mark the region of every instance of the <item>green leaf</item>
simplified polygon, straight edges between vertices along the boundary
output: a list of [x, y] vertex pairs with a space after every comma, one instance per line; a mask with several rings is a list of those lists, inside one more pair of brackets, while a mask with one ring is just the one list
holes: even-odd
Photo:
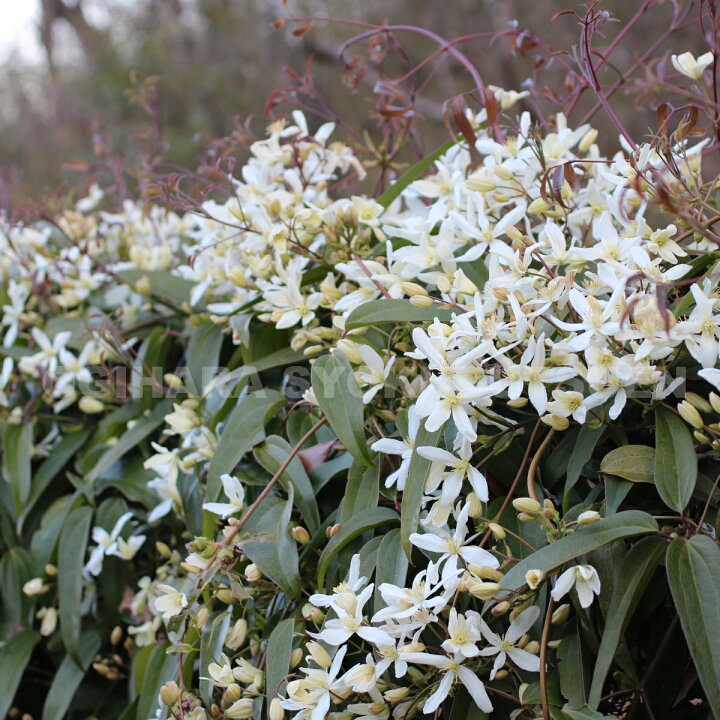
[[355, 460], [350, 468], [344, 496], [340, 508], [337, 522], [344, 523], [361, 511], [377, 506], [379, 497], [379, 482], [380, 468], [368, 468]]
[[61, 632], [66, 651], [72, 659], [80, 665], [80, 660], [78, 654], [81, 622], [82, 574], [87, 543], [87, 538], [93, 512], [90, 507], [84, 506], [76, 509], [65, 520], [60, 537], [58, 555], [58, 576], [59, 612]]
[[601, 634], [601, 642], [597, 654], [588, 702], [593, 709], [598, 707], [607, 673], [611, 666], [626, 626], [636, 608], [666, 546], [665, 541], [659, 537], [647, 537], [637, 542], [624, 557], [615, 579], [613, 593], [606, 616], [606, 622]]
[[34, 647], [40, 638], [40, 634], [31, 630], [24, 630], [11, 637], [0, 650], [0, 678], [2, 678], [2, 693], [0, 693], [0, 717], [6, 718], [16, 692]]
[[655, 414], [656, 428], [655, 481], [659, 495], [665, 504], [678, 512], [682, 512], [691, 498], [697, 477], [697, 458], [692, 437], [685, 423], [678, 417], [662, 407], [658, 407]]
[[290, 658], [292, 650], [294, 626], [294, 618], [287, 618], [276, 625], [269, 637], [266, 652], [266, 695], [268, 706], [272, 699], [284, 693], [287, 675], [289, 674]]
[[157, 405], [148, 415], [140, 418], [119, 437], [117, 441], [103, 454], [87, 475], [85, 479], [88, 484], [92, 484], [109, 470], [111, 466], [154, 432], [164, 421], [165, 416], [170, 412], [171, 400], [162, 400]]
[[631, 482], [610, 476], [604, 478], [604, 484], [606, 512], [608, 516], [614, 514], [625, 499], [633, 485]]
[[2, 462], [2, 472], [5, 480], [11, 488], [16, 517], [20, 515], [31, 492], [31, 446], [33, 438], [33, 426], [29, 423], [17, 424], [6, 424], [2, 440], [3, 457]]
[[582, 645], [578, 634], [574, 633], [563, 637], [557, 652], [559, 663], [558, 670], [562, 695], [573, 705], [583, 705], [586, 700], [585, 673]]
[[607, 475], [616, 476], [632, 482], [649, 483], [654, 482], [655, 454], [655, 448], [643, 445], [628, 445], [614, 449], [605, 456], [600, 463], [600, 472]]
[[579, 707], [572, 707], [564, 706], [560, 712], [559, 717], [563, 719], [568, 718], [571, 720], [616, 720], [614, 716], [605, 716], [586, 705]]
[[456, 140], [448, 140], [412, 166], [392, 185], [378, 198], [378, 203], [387, 209], [394, 200], [398, 198], [405, 188], [420, 177], [431, 165], [456, 144]]
[[330, 563], [340, 550], [351, 541], [366, 531], [380, 526], [399, 521], [397, 513], [389, 508], [378, 507], [363, 511], [355, 516], [342, 526], [326, 546], [321, 555], [318, 565], [318, 587], [323, 588], [327, 570]]
[[169, 642], [164, 642], [153, 647], [142, 676], [142, 689], [139, 695], [136, 716], [136, 720], [146, 720], [155, 716], [155, 712], [161, 705], [159, 698], [159, 693], [161, 686], [170, 680], [177, 679], [179, 672], [177, 655], [165, 653], [169, 647]]
[[223, 644], [233, 615], [229, 609], [210, 616], [203, 629], [200, 650], [200, 693], [207, 706], [211, 706], [214, 686], [208, 678], [208, 665], [219, 660], [222, 653]]
[[221, 328], [212, 322], [207, 322], [197, 328], [191, 337], [187, 350], [185, 383], [191, 394], [196, 397], [202, 397], [204, 389], [208, 382], [217, 375], [220, 354], [224, 337]]
[[259, 390], [243, 398], [235, 407], [226, 423], [209, 468], [206, 494], [208, 501], [218, 501], [222, 489], [220, 477], [226, 473], [231, 473], [245, 453], [261, 442], [265, 436], [264, 429], [266, 422], [287, 402], [282, 394], [273, 390]]
[[[31, 614], [34, 603], [34, 598], [29, 597], [22, 592], [23, 585], [33, 577], [33, 565], [31, 556], [24, 547], [12, 547], [0, 558], [0, 616], [4, 626], [15, 629], [28, 625], [32, 625], [32, 618]], [[0, 632], [0, 638], [4, 634]]]
[[343, 354], [337, 351], [317, 359], [312, 367], [311, 374], [312, 387], [320, 407], [338, 438], [352, 455], [369, 467], [373, 467], [367, 444], [364, 428], [364, 410], [362, 400], [362, 395], [349, 362]]
[[605, 430], [605, 426], [593, 427], [585, 424], [581, 429], [571, 454], [567, 468], [565, 487], [564, 488], [563, 505], [566, 511], [569, 501], [570, 492], [580, 478], [583, 468], [590, 459], [597, 444], [603, 435]]
[[634, 510], [629, 510], [618, 513], [587, 526], [583, 526], [570, 535], [546, 546], [528, 556], [514, 566], [505, 576], [500, 583], [502, 587], [511, 590], [516, 590], [524, 584], [526, 572], [531, 569], [538, 569], [546, 573], [570, 561], [595, 549], [620, 539], [657, 532], [658, 528], [657, 522], [647, 513]]
[[65, 435], [53, 448], [51, 453], [39, 466], [32, 475], [32, 485], [30, 495], [23, 511], [23, 518], [25, 518], [37, 501], [41, 498], [52, 481], [76, 453], [86, 442], [93, 429], [92, 427], [87, 427], [78, 431]]
[[409, 536], [417, 530], [421, 509], [421, 505], [427, 479], [432, 465], [431, 461], [424, 458], [416, 452], [416, 448], [426, 446], [436, 447], [441, 434], [441, 429], [428, 433], [423, 422], [418, 430], [412, 455], [401, 503], [401, 534], [402, 546], [409, 561], [412, 551], [412, 547], [409, 541]]
[[678, 540], [672, 543], [668, 549], [666, 564], [669, 584], [684, 634], [698, 674], [714, 716], [720, 719], [720, 644], [718, 640], [720, 633], [720, 547], [707, 536], [697, 535], [688, 541]]
[[393, 529], [383, 536], [377, 555], [375, 583], [374, 608], [376, 612], [385, 606], [379, 590], [381, 584], [388, 583], [404, 588], [408, 566], [408, 559], [402, 548], [399, 529]]
[[[255, 513], [247, 525], [248, 529], [253, 535], [243, 542], [243, 551], [260, 569], [268, 577], [290, 597], [297, 597], [301, 591], [298, 567], [298, 555], [296, 543], [290, 536], [289, 527], [293, 504], [292, 485], [289, 489], [289, 500], [283, 501], [278, 499], [261, 514]], [[271, 500], [266, 500], [263, 504], [268, 504]]]
[[134, 283], [145, 277], [149, 280], [151, 293], [157, 297], [164, 297], [179, 305], [189, 301], [192, 291], [196, 287], [195, 283], [170, 272], [133, 269], [126, 269], [116, 274], [128, 283]]
[[458, 313], [457, 309], [446, 306], [436, 305], [426, 308], [420, 308], [413, 306], [408, 299], [382, 299], [365, 302], [356, 307], [347, 318], [345, 324], [345, 329], [350, 330], [362, 327], [411, 322], [419, 323], [432, 322], [436, 317], [445, 322], [451, 320], [453, 312]]
[[42, 713], [42, 720], [63, 720], [83, 679], [92, 659], [100, 647], [101, 641], [95, 632], [85, 632], [81, 637], [79, 654], [80, 668], [69, 655], [65, 656], [58, 669], [48, 692]]
[[[303, 517], [311, 534], [315, 533], [320, 525], [320, 518], [313, 487], [301, 461], [296, 455], [279, 478], [280, 483], [287, 492], [291, 485], [294, 491], [295, 503]], [[284, 438], [276, 435], [271, 435], [261, 444], [254, 448], [253, 453], [258, 462], [271, 474], [275, 475], [292, 451], [292, 448]]]

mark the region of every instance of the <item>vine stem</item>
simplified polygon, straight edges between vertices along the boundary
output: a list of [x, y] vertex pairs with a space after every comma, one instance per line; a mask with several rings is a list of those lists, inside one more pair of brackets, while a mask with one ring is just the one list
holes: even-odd
[[225, 540], [218, 547], [225, 547], [232, 542], [247, 521], [265, 498], [309, 438], [327, 421], [327, 417], [323, 417], [310, 428], [300, 439], [297, 444], [293, 447], [288, 456], [271, 479], [255, 501], [251, 504]]
[[555, 429], [550, 429], [534, 456], [528, 469], [527, 482], [527, 488], [528, 496], [537, 502], [538, 500], [534, 485], [534, 480], [538, 465], [549, 443], [552, 439], [555, 433]]
[[539, 680], [543, 720], [551, 720], [547, 690], [547, 680], [546, 665], [548, 645], [552, 616], [554, 609], [554, 600], [550, 596], [549, 598], [543, 629], [539, 656], [540, 664]]

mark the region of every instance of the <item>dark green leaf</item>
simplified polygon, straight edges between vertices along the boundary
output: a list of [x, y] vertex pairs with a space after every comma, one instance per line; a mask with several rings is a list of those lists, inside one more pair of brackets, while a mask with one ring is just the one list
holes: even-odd
[[134, 448], [164, 422], [165, 416], [170, 412], [171, 400], [161, 400], [149, 415], [140, 418], [118, 438], [116, 442], [106, 451], [89, 472], [85, 479], [88, 484], [92, 484], [106, 472], [116, 462]]
[[3, 455], [2, 462], [3, 477], [11, 488], [16, 517], [20, 515], [29, 497], [31, 490], [31, 446], [33, 438], [33, 426], [29, 423], [17, 424], [7, 424], [3, 433], [2, 444]]
[[[313, 487], [300, 459], [296, 455], [278, 479], [287, 492], [291, 484], [294, 491], [295, 503], [303, 517], [311, 534], [315, 533], [320, 525], [320, 518]], [[258, 462], [271, 474], [275, 475], [292, 451], [291, 447], [285, 439], [276, 435], [271, 435], [262, 443], [254, 448], [253, 453]]]
[[600, 473], [616, 476], [632, 482], [652, 483], [654, 479], [655, 455], [655, 449], [651, 447], [642, 445], [627, 445], [613, 450], [604, 457], [600, 465]]
[[284, 694], [285, 681], [289, 672], [290, 658], [292, 650], [294, 626], [294, 618], [289, 618], [280, 622], [273, 630], [268, 640], [266, 655], [266, 695], [268, 706], [272, 699], [280, 694]]
[[656, 426], [655, 482], [659, 494], [664, 503], [678, 512], [682, 512], [691, 498], [697, 477], [697, 458], [692, 437], [684, 421], [664, 408], [658, 407], [655, 414]]
[[14, 696], [31, 655], [33, 648], [41, 637], [39, 633], [31, 630], [24, 630], [10, 638], [0, 650], [0, 678], [2, 678], [2, 691], [0, 695], [0, 717], [7, 718]]
[[[401, 533], [402, 545], [407, 558], [411, 559], [412, 547], [409, 541], [409, 536], [416, 531], [420, 517], [422, 498], [425, 490], [425, 486], [431, 467], [432, 463], [418, 454], [414, 448], [412, 455], [407, 478], [401, 501]], [[415, 448], [426, 446], [436, 447], [442, 431], [427, 432], [423, 423], [418, 430], [415, 442]]]
[[293, 504], [292, 485], [289, 489], [289, 498], [286, 502], [278, 499], [272, 504], [269, 499], [264, 501], [263, 505], [267, 505], [267, 509], [261, 515], [255, 514], [247, 525], [248, 530], [254, 534], [243, 543], [243, 551], [260, 569], [268, 577], [282, 589], [288, 596], [297, 597], [300, 593], [300, 581], [298, 571], [298, 555], [296, 543], [290, 536], [289, 527]]
[[208, 321], [195, 330], [191, 337], [187, 350], [185, 383], [193, 397], [202, 397], [204, 389], [210, 380], [217, 376], [219, 359], [224, 336], [219, 326]]
[[60, 537], [58, 555], [58, 587], [60, 624], [62, 636], [66, 651], [74, 661], [80, 664], [78, 653], [81, 621], [82, 573], [89, 529], [93, 513], [90, 507], [85, 506], [75, 509], [66, 519]]
[[577, 632], [563, 637], [557, 652], [559, 663], [558, 667], [561, 692], [571, 705], [578, 706], [586, 702], [585, 671], [581, 640]]
[[218, 501], [222, 489], [220, 477], [226, 473], [231, 473], [245, 453], [261, 442], [265, 438], [264, 428], [267, 421], [287, 402], [282, 394], [273, 390], [260, 390], [245, 397], [238, 403], [226, 423], [209, 468], [206, 494], [208, 501]]
[[378, 507], [363, 511], [341, 526], [340, 530], [332, 538], [323, 551], [318, 564], [318, 587], [323, 588], [327, 570], [330, 563], [340, 550], [352, 540], [368, 530], [395, 522], [399, 520], [397, 513], [389, 508]]
[[345, 325], [346, 331], [362, 327], [411, 322], [419, 323], [432, 322], [436, 317], [445, 322], [451, 320], [453, 312], [458, 313], [457, 309], [446, 306], [436, 305], [426, 308], [419, 308], [412, 305], [408, 299], [383, 299], [369, 301], [358, 306], [352, 311], [346, 320]]
[[678, 540], [672, 543], [668, 549], [666, 566], [670, 587], [686, 640], [711, 709], [716, 718], [720, 717], [720, 644], [718, 640], [720, 633], [720, 547], [707, 536], [697, 535], [688, 541]]
[[311, 374], [312, 386], [319, 405], [336, 435], [353, 457], [371, 468], [373, 465], [368, 448], [364, 428], [364, 417], [362, 395], [349, 362], [343, 354], [337, 351], [317, 359], [312, 367]]
[[170, 680], [177, 679], [179, 672], [177, 656], [166, 652], [170, 643], [164, 642], [153, 647], [142, 676], [142, 689], [139, 696], [136, 716], [136, 720], [146, 720], [155, 716], [155, 712], [161, 705], [159, 698], [159, 693], [161, 686]]
[[95, 632], [84, 632], [81, 638], [79, 654], [80, 668], [69, 655], [64, 658], [56, 673], [47, 695], [42, 714], [42, 720], [62, 720], [65, 716], [92, 660], [100, 646], [100, 640]]
[[384, 583], [405, 587], [405, 583], [408, 566], [408, 559], [402, 548], [399, 529], [393, 529], [383, 536], [377, 555], [377, 560], [375, 580], [374, 608], [376, 612], [385, 605], [380, 594], [380, 585]]
[[210, 617], [203, 628], [200, 652], [200, 693], [207, 706], [211, 705], [214, 687], [211, 681], [207, 679], [208, 675], [207, 668], [209, 664], [218, 662], [222, 653], [223, 644], [233, 615], [229, 609], [215, 614]]
[[595, 447], [603, 435], [605, 430], [605, 426], [593, 427], [585, 424], [581, 429], [571, 455], [568, 463], [564, 491], [563, 505], [566, 510], [569, 502], [570, 492], [580, 478], [583, 469], [592, 456]]
[[338, 518], [338, 522], [342, 524], [346, 522], [359, 512], [377, 506], [379, 495], [379, 468], [368, 468], [359, 462], [354, 461], [348, 474], [348, 479]]

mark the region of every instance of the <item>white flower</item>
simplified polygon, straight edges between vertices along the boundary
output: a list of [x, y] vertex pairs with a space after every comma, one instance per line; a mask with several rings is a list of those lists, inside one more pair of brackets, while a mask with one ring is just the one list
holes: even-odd
[[466, 504], [458, 516], [456, 529], [453, 535], [441, 529], [431, 528], [431, 532], [423, 534], [413, 533], [409, 539], [412, 544], [422, 549], [440, 554], [438, 565], [443, 563], [442, 578], [444, 582], [453, 584], [456, 580], [458, 571], [458, 559], [462, 559], [465, 563], [496, 568], [500, 566], [497, 558], [487, 551], [479, 547], [466, 545], [467, 523], [470, 506]]
[[447, 652], [455, 655], [459, 654], [467, 658], [474, 657], [481, 653], [476, 644], [481, 638], [480, 634], [466, 619], [464, 615], [458, 614], [455, 608], [451, 608], [449, 617], [448, 628], [449, 638], [442, 643], [442, 648]]
[[207, 510], [219, 516], [224, 519], [238, 512], [243, 509], [245, 495], [244, 488], [240, 480], [226, 473], [221, 476], [222, 483], [225, 495], [231, 501], [228, 503], [222, 503], [212, 502], [203, 504], [203, 509]]
[[423, 653], [408, 653], [405, 659], [409, 662], [433, 666], [445, 671], [436, 690], [426, 700], [423, 707], [423, 713], [428, 714], [433, 713], [443, 702], [447, 698], [454, 683], [459, 680], [466, 688], [480, 710], [487, 713], [492, 712], [493, 707], [483, 684], [474, 672], [462, 665], [466, 658], [458, 653], [453, 658]]
[[693, 80], [698, 80], [704, 72], [713, 62], [714, 56], [712, 52], [705, 53], [697, 58], [690, 52], [686, 52], [679, 55], [671, 55], [671, 61], [676, 70], [687, 77]]
[[381, 357], [370, 347], [366, 345], [360, 345], [359, 350], [360, 355], [365, 366], [360, 369], [356, 374], [359, 383], [363, 386], [370, 385], [370, 388], [364, 392], [362, 399], [364, 404], [370, 403], [377, 393], [385, 384], [395, 360], [395, 356], [391, 356], [384, 366]]
[[481, 472], [474, 467], [471, 462], [473, 452], [471, 444], [464, 440], [456, 456], [449, 452], [440, 448], [425, 446], [417, 449], [417, 453], [421, 456], [444, 467], [452, 467], [451, 471], [444, 476], [442, 504], [447, 505], [453, 502], [460, 493], [463, 480], [467, 478], [473, 490], [481, 501], [488, 502], [488, 488], [486, 479]]
[[490, 646], [479, 650], [479, 656], [497, 656], [490, 677], [491, 681], [505, 663], [508, 657], [520, 668], [532, 672], [538, 672], [540, 668], [539, 658], [525, 650], [514, 646], [532, 626], [538, 618], [540, 610], [536, 605], [524, 610], [513, 620], [504, 636], [494, 633], [480, 616], [475, 614], [481, 633]]
[[599, 576], [594, 568], [589, 565], [579, 565], [570, 568], [563, 572], [557, 579], [554, 587], [551, 593], [553, 600], [558, 601], [569, 592], [573, 585], [575, 586], [581, 606], [585, 608], [589, 607], [592, 603], [593, 599], [593, 594], [599, 594], [601, 589]]
[[37, 611], [36, 617], [41, 620], [40, 634], [46, 637], [52, 634], [57, 626], [58, 616], [57, 610], [53, 607], [44, 607]]
[[168, 585], [162, 584], [158, 584], [157, 589], [166, 594], [157, 597], [155, 601], [155, 610], [162, 614], [163, 620], [168, 621], [173, 617], [181, 613], [184, 608], [187, 607], [188, 601], [185, 594]]
[[43, 583], [42, 578], [36, 577], [23, 584], [23, 593], [28, 596], [32, 596], [45, 593], [48, 589], [47, 585]]
[[[133, 516], [132, 512], [127, 512], [120, 517], [115, 524], [110, 533], [100, 527], [93, 528], [92, 535], [92, 539], [97, 544], [91, 552], [90, 557], [84, 568], [83, 573], [86, 577], [99, 575], [102, 569], [103, 561], [105, 555], [112, 554], [116, 554], [117, 547], [117, 541], [124, 526], [127, 522]], [[144, 536], [140, 536], [144, 542]]]

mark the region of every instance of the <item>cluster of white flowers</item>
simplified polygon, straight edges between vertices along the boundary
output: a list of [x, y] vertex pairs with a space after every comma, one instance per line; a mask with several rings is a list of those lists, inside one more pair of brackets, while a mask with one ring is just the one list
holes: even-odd
[[[527, 423], [539, 420], [560, 433], [573, 424], [617, 419], [634, 396], [662, 400], [683, 384], [678, 361], [689, 354], [715, 383], [720, 333], [717, 272], [685, 284], [665, 303], [674, 282], [701, 274], [691, 262], [716, 249], [708, 239], [647, 218], [649, 190], [659, 180], [680, 195], [700, 185], [701, 144], [672, 148], [673, 168], [650, 145], [601, 158], [592, 127], [571, 128], [559, 114], [551, 132], [539, 136], [526, 113], [503, 141], [484, 130], [484, 113], [468, 117], [478, 133], [473, 153], [460, 141], [436, 161], [431, 173], [409, 185], [389, 208], [361, 196], [342, 197], [343, 183], [365, 171], [346, 145], [330, 141], [331, 124], [310, 132], [301, 113], [293, 114], [293, 123], [274, 122], [266, 139], [256, 142], [226, 202], [206, 201], [200, 214], [180, 215], [127, 203], [121, 214], [93, 213], [86, 203], [63, 216], [59, 226], [14, 227], [3, 238], [0, 271], [5, 284], [2, 388], [9, 393], [15, 372], [38, 386], [58, 412], [78, 401], [83, 412], [101, 411], [105, 404], [83, 396], [77, 385], [92, 382], [90, 367], [136, 355], [135, 343], [107, 335], [103, 317], [112, 316], [121, 328], [130, 329], [155, 302], [153, 274], [166, 273], [189, 283], [185, 302], [164, 298], [170, 312], [207, 316], [239, 345], [247, 345], [253, 318], [292, 332], [291, 347], [309, 358], [340, 350], [352, 365], [368, 414], [392, 411], [395, 426], [377, 425], [374, 450], [397, 461], [383, 479], [386, 487], [404, 491], [413, 452], [431, 463], [422, 501], [421, 530], [409, 537], [426, 559], [404, 583], [374, 585], [361, 575], [356, 555], [346, 582], [309, 600], [328, 615], [306, 646], [308, 665], [289, 685], [281, 705], [299, 720], [327, 718], [332, 705], [344, 705], [331, 718], [403, 718], [418, 708], [432, 714], [460, 683], [483, 712], [493, 708], [482, 679], [540, 671], [537, 636], [539, 573], [528, 578], [527, 591], [507, 599], [498, 583], [513, 560], [499, 532], [489, 548], [477, 536], [490, 495], [487, 481], [473, 459], [488, 428], [500, 430], [497, 438], [523, 433]], [[195, 473], [202, 481], [224, 427], [211, 421], [217, 409], [202, 393], [177, 402], [165, 419], [167, 444], [153, 444], [156, 454], [145, 462], [159, 501], [146, 519], [151, 525], [169, 512], [184, 513], [179, 477]], [[138, 642], [151, 643], [162, 624], [192, 610], [193, 579], [218, 559], [215, 544], [206, 552], [197, 542], [184, 562], [165, 562], [161, 576], [145, 579], [132, 604], [142, 622], [132, 631]], [[237, 667], [226, 656], [200, 673], [235, 698], [226, 711], [228, 717], [248, 717], [263, 674], [243, 659]], [[401, 327], [392, 335], [347, 323], [354, 311], [372, 300], [407, 300], [406, 308], [438, 313], [426, 329]], [[108, 554], [130, 560], [144, 541], [144, 535], [120, 536], [131, 514], [121, 516], [111, 533], [97, 527], [85, 577], [90, 583]], [[204, 508], [229, 523], [223, 532], [231, 550], [242, 546], [231, 530], [246, 501], [242, 480], [223, 475], [226, 503], [206, 502]], [[575, 585], [582, 608], [589, 606], [600, 585], [594, 569], [582, 565], [568, 569], [555, 583], [552, 597], [558, 601]], [[500, 597], [491, 614], [459, 607]], [[438, 440], [415, 448], [421, 426]], [[55, 308], [65, 316], [48, 322], [38, 308]], [[164, 378], [169, 388], [182, 388], [184, 380], [174, 375]], [[366, 609], [373, 592], [383, 600], [373, 614]], [[237, 646], [234, 630], [228, 632], [225, 647]], [[251, 583], [258, 570], [247, 566], [244, 577]], [[701, 421], [695, 436], [709, 441]], [[311, 389], [305, 401], [318, 403]]]

